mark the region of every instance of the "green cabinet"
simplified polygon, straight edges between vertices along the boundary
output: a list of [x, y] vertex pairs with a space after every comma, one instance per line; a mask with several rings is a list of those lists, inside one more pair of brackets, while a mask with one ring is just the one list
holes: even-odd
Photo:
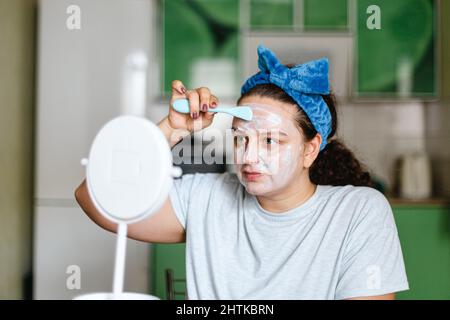
[[[172, 269], [174, 278], [185, 279], [186, 272], [185, 263], [185, 246], [184, 242], [179, 244], [156, 244], [152, 245], [150, 265], [151, 265], [151, 282], [152, 294], [162, 299], [166, 299], [166, 286], [165, 269]], [[175, 291], [184, 291], [183, 283], [176, 283]], [[177, 299], [181, 299], [184, 297], [176, 296]]]
[[273, 0], [250, 0], [250, 3], [248, 15], [250, 16], [250, 26], [252, 30], [287, 30], [291, 29], [295, 23], [294, 20], [294, 0], [285, 0], [281, 1]]
[[[239, 88], [242, 81], [240, 71], [240, 44], [244, 35], [242, 31], [249, 29], [255, 31], [271, 31], [278, 30], [291, 32], [298, 29], [328, 31], [336, 31], [348, 30], [348, 11], [347, 0], [250, 0], [246, 2], [235, 0], [159, 0], [162, 19], [162, 49], [160, 53], [162, 60], [163, 96], [170, 96], [172, 80], [181, 79], [188, 88], [199, 84], [198, 77], [206, 81], [211, 79], [208, 71], [204, 71], [201, 67], [201, 63], [223, 63], [235, 73], [228, 80], [227, 85]], [[200, 85], [211, 86], [211, 82]], [[235, 81], [234, 85], [230, 85], [230, 81]], [[217, 78], [221, 75], [212, 75]]]
[[[355, 78], [354, 94], [360, 97], [415, 98], [434, 98], [437, 94], [437, 47], [438, 14], [435, 0], [358, 0], [356, 9], [357, 15], [355, 65], [354, 72]], [[373, 27], [373, 21], [380, 21], [379, 29]]]
[[409, 291], [402, 292], [397, 294], [397, 299], [450, 299], [450, 208], [445, 206], [435, 205], [422, 206], [400, 206], [394, 207], [394, 213], [404, 258], [410, 289]]
[[[321, 32], [337, 31], [351, 33], [355, 38], [353, 80], [353, 96], [361, 98], [434, 98], [439, 94], [438, 49], [439, 14], [437, 0], [301, 0], [249, 0], [245, 2], [237, 0], [161, 0], [163, 34], [162, 38], [163, 94], [169, 96], [171, 89], [171, 80], [180, 79], [189, 87], [199, 84], [199, 78], [206, 81], [200, 85], [211, 85], [211, 80], [217, 75], [209, 75], [208, 63], [221, 65], [231, 73], [221, 85], [236, 93], [243, 79], [240, 73], [240, 44], [247, 30], [259, 31], [314, 32], [316, 36], [320, 37]], [[379, 28], [372, 28], [373, 19], [378, 11]]]

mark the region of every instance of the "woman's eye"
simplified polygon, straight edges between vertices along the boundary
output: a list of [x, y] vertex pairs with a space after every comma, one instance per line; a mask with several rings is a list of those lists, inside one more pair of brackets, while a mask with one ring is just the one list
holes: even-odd
[[266, 143], [270, 145], [276, 143], [277, 141], [271, 138], [266, 138]]

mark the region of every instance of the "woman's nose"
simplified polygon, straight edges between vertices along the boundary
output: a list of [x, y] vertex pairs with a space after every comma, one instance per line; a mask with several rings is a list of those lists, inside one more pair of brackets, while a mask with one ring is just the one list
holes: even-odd
[[243, 160], [244, 164], [254, 164], [258, 162], [258, 146], [257, 139], [250, 137], [248, 141], [244, 155], [244, 159]]

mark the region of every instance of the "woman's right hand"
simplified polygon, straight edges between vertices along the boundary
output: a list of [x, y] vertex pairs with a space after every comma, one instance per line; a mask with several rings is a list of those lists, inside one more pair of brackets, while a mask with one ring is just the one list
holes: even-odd
[[[212, 95], [209, 89], [205, 87], [201, 87], [193, 90], [187, 90], [181, 81], [175, 79], [172, 83], [172, 95], [170, 101], [170, 105], [168, 119], [168, 123], [172, 129], [178, 129], [187, 130], [192, 133], [207, 127], [212, 123], [215, 113], [207, 111], [210, 108], [214, 108], [218, 105], [218, 100], [216, 96]], [[190, 113], [179, 113], [173, 109], [173, 102], [178, 99], [188, 99], [189, 103]]]

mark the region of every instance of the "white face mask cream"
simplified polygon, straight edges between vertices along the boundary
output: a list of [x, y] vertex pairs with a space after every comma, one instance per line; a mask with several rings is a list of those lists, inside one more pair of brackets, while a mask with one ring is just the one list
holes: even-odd
[[234, 119], [233, 128], [235, 144], [234, 151], [236, 171], [239, 179], [249, 193], [255, 195], [264, 195], [278, 191], [285, 187], [295, 178], [294, 174], [300, 165], [303, 143], [302, 136], [299, 129], [295, 123], [295, 115], [282, 107], [252, 103], [244, 103], [252, 108], [253, 118], [250, 122], [239, 119]]

